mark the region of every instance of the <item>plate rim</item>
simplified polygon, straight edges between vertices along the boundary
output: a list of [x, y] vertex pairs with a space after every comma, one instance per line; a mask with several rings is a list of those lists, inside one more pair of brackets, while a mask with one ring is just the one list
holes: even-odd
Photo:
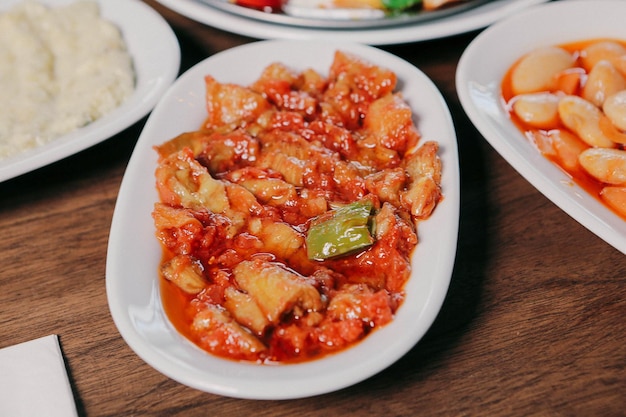
[[204, 24], [233, 33], [258, 39], [317, 40], [339, 40], [372, 45], [386, 45], [416, 42], [442, 38], [481, 29], [502, 18], [536, 4], [544, 3], [551, 0], [493, 0], [464, 12], [459, 13], [437, 20], [430, 20], [418, 25], [410, 25], [390, 28], [345, 30], [321, 29], [291, 27], [262, 22], [257, 22], [251, 19], [232, 15], [203, 4], [201, 0], [155, 0], [160, 4], [182, 15]]
[[292, 27], [302, 27], [316, 29], [329, 29], [346, 30], [365, 28], [383, 28], [404, 25], [415, 24], [456, 14], [481, 5], [491, 0], [473, 0], [450, 7], [437, 10], [417, 12], [413, 15], [406, 15], [389, 18], [360, 19], [356, 18], [333, 19], [311, 18], [290, 15], [286, 13], [267, 13], [256, 9], [243, 7], [226, 0], [199, 0], [206, 5], [242, 17], [273, 24], [277, 24]]

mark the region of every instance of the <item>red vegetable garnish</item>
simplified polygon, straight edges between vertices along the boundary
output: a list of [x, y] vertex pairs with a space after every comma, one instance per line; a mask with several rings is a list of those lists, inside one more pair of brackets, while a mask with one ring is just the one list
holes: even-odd
[[282, 5], [282, 0], [236, 0], [235, 3], [240, 6], [258, 9], [266, 11], [269, 9], [272, 11], [277, 11], [281, 9]]

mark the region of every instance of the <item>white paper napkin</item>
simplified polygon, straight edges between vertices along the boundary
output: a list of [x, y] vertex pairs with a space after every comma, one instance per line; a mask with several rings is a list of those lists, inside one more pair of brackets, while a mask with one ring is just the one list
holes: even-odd
[[0, 416], [21, 417], [74, 417], [78, 415], [59, 344], [57, 335], [51, 335], [16, 345], [0, 349]]

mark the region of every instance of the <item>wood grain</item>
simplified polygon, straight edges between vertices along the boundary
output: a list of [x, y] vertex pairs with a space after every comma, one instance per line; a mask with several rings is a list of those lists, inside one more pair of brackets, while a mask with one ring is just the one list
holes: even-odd
[[[160, 374], [137, 357], [121, 338], [109, 314], [105, 289], [105, 266], [109, 227], [121, 179], [144, 120], [103, 143], [54, 164], [0, 184], [0, 348], [54, 333], [59, 335], [80, 416], [336, 416], [625, 416], [626, 404], [626, 257], [571, 219], [524, 180], [486, 143], [464, 115], [455, 91], [454, 76], [459, 57], [476, 33], [444, 39], [383, 48], [418, 66], [436, 83], [450, 107], [457, 131], [461, 160], [462, 204], [457, 259], [449, 292], [442, 310], [426, 337], [409, 353], [385, 371], [350, 388], [316, 398], [287, 401], [247, 401], [216, 396], [188, 388]], [[181, 71], [222, 50], [252, 41], [196, 23], [151, 1], [146, 1], [168, 20], [180, 40], [183, 58]]]

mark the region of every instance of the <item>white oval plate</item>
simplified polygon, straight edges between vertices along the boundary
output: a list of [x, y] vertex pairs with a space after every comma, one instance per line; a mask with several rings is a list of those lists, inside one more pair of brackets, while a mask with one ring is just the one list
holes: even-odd
[[[406, 353], [425, 334], [437, 315], [448, 289], [455, 257], [459, 216], [459, 175], [456, 136], [449, 111], [439, 91], [423, 73], [410, 64], [390, 54], [369, 46], [337, 42], [264, 41], [233, 48], [206, 59], [182, 75], [158, 104], [149, 118], [136, 146], [123, 179], [114, 213], [110, 234], [106, 272], [107, 295], [112, 316], [121, 334], [132, 349], [151, 366], [175, 380], [197, 389], [226, 396], [254, 399], [288, 399], [315, 395], [340, 389], [365, 379], [384, 369]], [[399, 88], [413, 110], [424, 140], [431, 139], [440, 142], [443, 167], [443, 192], [445, 196], [431, 218], [419, 226], [420, 242], [412, 257], [413, 273], [406, 286], [406, 299], [393, 322], [372, 334], [359, 344], [340, 353], [303, 364], [269, 366], [240, 363], [218, 358], [199, 349], [176, 331], [164, 314], [159, 293], [158, 268], [162, 252], [156, 239], [151, 213], [158, 198], [154, 176], [157, 158], [153, 146], [164, 142], [185, 131], [197, 130], [206, 117], [204, 76], [210, 74], [219, 81], [250, 85], [266, 65], [278, 61], [300, 70], [310, 67], [326, 75], [336, 49], [349, 52], [395, 71], [399, 78]]]
[[571, 0], [556, 2], [534, 7], [494, 25], [482, 32], [468, 47], [461, 57], [456, 73], [456, 86], [461, 103], [469, 117], [479, 131], [501, 156], [538, 190], [569, 215], [615, 248], [626, 254], [626, 222], [577, 185], [561, 170], [540, 154], [510, 120], [501, 100], [501, 82], [507, 70], [523, 55], [538, 47], [598, 38], [617, 38], [626, 40], [626, 3], [622, 0]]
[[[180, 62], [180, 50], [177, 39], [167, 22], [151, 7], [137, 0], [98, 0], [101, 16], [117, 25], [121, 30], [132, 58], [136, 74], [136, 82], [135, 91], [122, 105], [89, 125], [62, 136], [40, 147], [28, 150], [12, 157], [0, 161], [0, 182], [50, 164], [108, 139], [136, 122], [150, 112], [158, 100], [171, 84], [178, 74]], [[73, 2], [75, 0], [40, 0], [41, 3], [53, 7]], [[0, 5], [0, 12], [7, 10], [22, 0], [7, 0]]]
[[277, 24], [230, 13], [210, 6], [200, 0], [156, 0], [161, 4], [191, 19], [227, 31], [260, 39], [319, 40], [337, 40], [377, 45], [399, 44], [441, 38], [463, 33], [482, 28], [502, 18], [516, 13], [532, 5], [543, 3], [549, 0], [492, 0], [487, 3], [456, 14], [413, 24], [401, 25], [383, 28], [377, 27], [350, 29], [341, 28], [337, 29], [302, 27]]

